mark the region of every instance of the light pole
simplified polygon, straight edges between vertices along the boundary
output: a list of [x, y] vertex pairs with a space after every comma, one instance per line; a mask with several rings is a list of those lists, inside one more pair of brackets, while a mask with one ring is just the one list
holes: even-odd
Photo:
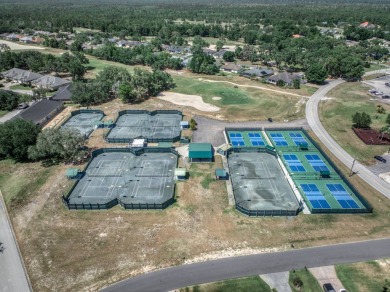
[[356, 159], [354, 159], [351, 167], [349, 176], [350, 178], [353, 174], [353, 169]]

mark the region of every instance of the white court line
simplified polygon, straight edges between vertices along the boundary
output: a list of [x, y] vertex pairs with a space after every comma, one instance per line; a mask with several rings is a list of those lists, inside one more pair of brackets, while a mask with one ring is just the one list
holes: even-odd
[[[275, 180], [269, 179], [267, 180], [270, 182], [272, 189], [274, 193], [274, 195], [277, 199], [281, 200], [281, 197], [278, 191], [278, 189], [276, 185]], [[266, 167], [267, 176], [270, 177], [271, 173], [269, 169], [268, 164], [264, 163]]]

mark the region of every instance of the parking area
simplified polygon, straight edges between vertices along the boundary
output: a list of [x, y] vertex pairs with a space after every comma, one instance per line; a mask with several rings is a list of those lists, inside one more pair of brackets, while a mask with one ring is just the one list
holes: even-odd
[[364, 83], [365, 83], [373, 87], [373, 88], [368, 91], [370, 95], [378, 98], [382, 98], [382, 99], [390, 102], [390, 75], [386, 75], [372, 80], [364, 81]]

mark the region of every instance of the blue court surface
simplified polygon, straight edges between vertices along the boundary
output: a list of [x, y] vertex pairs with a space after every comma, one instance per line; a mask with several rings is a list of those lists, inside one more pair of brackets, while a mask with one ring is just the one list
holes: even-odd
[[321, 158], [317, 155], [305, 155], [306, 158], [315, 171], [319, 172], [324, 171], [330, 171], [329, 169]]
[[283, 157], [284, 159], [287, 163], [291, 170], [291, 171], [296, 172], [306, 172], [305, 168], [304, 167], [300, 161], [298, 159], [296, 155], [294, 155], [284, 154]]
[[318, 209], [329, 209], [331, 208], [329, 204], [326, 199], [315, 184], [302, 184], [300, 185], [302, 189], [302, 190], [306, 196], [306, 197], [310, 202], [313, 208]]
[[281, 133], [270, 133], [271, 140], [273, 140], [276, 146], [288, 146], [288, 144], [284, 137]]
[[326, 185], [328, 189], [339, 203], [344, 209], [355, 208], [359, 208], [358, 204], [355, 201], [351, 196], [345, 189], [341, 184], [326, 184]]
[[229, 137], [232, 145], [234, 147], [245, 146], [245, 142], [244, 141], [241, 133], [229, 133]]
[[290, 138], [292, 139], [295, 144], [295, 145], [299, 146], [304, 145], [308, 145], [308, 143], [304, 137], [303, 138], [302, 134], [298, 133], [289, 133]]
[[264, 142], [262, 137], [261, 137], [260, 133], [248, 133], [248, 136], [251, 142], [252, 146], [265, 146], [265, 142]]

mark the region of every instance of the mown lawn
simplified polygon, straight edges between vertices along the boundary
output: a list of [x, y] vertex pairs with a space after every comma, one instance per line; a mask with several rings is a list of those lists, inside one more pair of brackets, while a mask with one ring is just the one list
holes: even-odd
[[[289, 284], [293, 292], [319, 292], [323, 291], [321, 287], [316, 279], [311, 273], [310, 271], [303, 269], [300, 270], [290, 271], [289, 276]], [[302, 285], [303, 284], [301, 288], [297, 288], [294, 284], [294, 279], [295, 279], [298, 278], [302, 281]]]
[[384, 289], [386, 279], [389, 283], [386, 285], [390, 285], [389, 260], [380, 262], [376, 261], [359, 263], [347, 264], [343, 264], [335, 266], [337, 275], [347, 291], [361, 292], [366, 291], [388, 291]]
[[253, 277], [248, 277], [235, 279], [231, 279], [223, 281], [204, 284], [184, 288], [180, 289], [180, 292], [245, 292], [250, 291], [257, 292], [255, 291], [262, 292], [271, 292], [270, 287], [258, 276], [251, 276]]
[[[385, 121], [388, 113], [390, 113], [390, 106], [370, 99], [371, 98], [367, 93], [367, 89], [371, 88], [360, 83], [344, 83], [329, 92], [327, 96], [331, 97], [334, 99], [322, 101], [320, 105], [320, 117], [324, 126], [333, 138], [351, 155], [362, 163], [368, 165], [375, 163], [374, 155], [378, 154], [382, 154], [389, 150], [390, 146], [371, 145], [367, 145], [360, 140], [351, 129], [352, 125], [352, 115], [357, 112], [365, 112], [371, 115], [372, 121], [371, 127], [378, 130], [382, 127], [386, 125]], [[380, 103], [386, 110], [386, 114], [377, 114], [376, 108]]]
[[365, 68], [365, 72], [368, 72], [382, 69], [386, 68], [386, 66], [379, 64], [377, 64], [371, 63], [369, 68]]
[[[223, 114], [225, 118], [233, 121], [246, 120], [264, 120], [271, 116], [275, 120], [281, 121], [286, 119], [291, 120], [302, 118], [304, 114], [303, 106], [296, 108], [295, 105], [301, 98], [285, 94], [273, 92], [255, 88], [240, 87], [236, 88], [231, 84], [227, 83], [212, 83], [193, 77], [173, 76], [176, 86], [172, 91], [179, 93], [191, 95], [198, 95], [202, 97], [204, 102], [218, 106], [222, 110], [217, 114]], [[218, 96], [218, 100], [212, 98]]]
[[32, 88], [31, 87], [26, 85], [17, 84], [15, 85], [10, 86], [10, 89], [17, 90], [32, 90]]

